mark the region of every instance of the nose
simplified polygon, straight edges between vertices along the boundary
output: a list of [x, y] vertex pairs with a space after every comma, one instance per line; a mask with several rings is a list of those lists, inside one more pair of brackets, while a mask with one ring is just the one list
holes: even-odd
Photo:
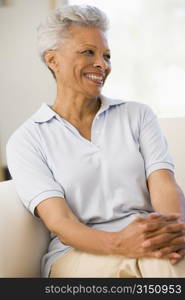
[[103, 70], [101, 71], [105, 71], [110, 68], [109, 63], [103, 58], [105, 57], [99, 56], [97, 57], [96, 58], [96, 59], [93, 65], [94, 67]]

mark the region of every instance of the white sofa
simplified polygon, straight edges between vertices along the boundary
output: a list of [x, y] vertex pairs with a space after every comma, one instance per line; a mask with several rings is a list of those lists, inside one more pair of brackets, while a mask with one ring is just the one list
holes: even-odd
[[17, 194], [13, 180], [9, 180], [0, 183], [0, 277], [40, 277], [40, 260], [42, 255], [46, 252], [49, 242], [49, 233], [43, 225], [41, 221], [30, 214], [22, 204]]
[[[9, 180], [0, 183], [0, 277], [40, 277], [40, 259], [47, 249], [49, 241], [49, 234], [43, 225], [41, 221], [31, 215], [23, 206], [16, 192], [13, 180]], [[162, 129], [168, 141], [170, 151], [174, 159], [176, 166], [176, 177], [177, 181], [185, 193], [185, 141], [184, 137], [185, 127], [185, 118], [178, 118], [176, 119], [161, 119], [160, 121]]]

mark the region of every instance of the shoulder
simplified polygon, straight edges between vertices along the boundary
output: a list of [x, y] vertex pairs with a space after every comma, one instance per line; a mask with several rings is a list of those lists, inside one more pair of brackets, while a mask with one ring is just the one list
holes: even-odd
[[118, 98], [112, 98], [102, 95], [102, 101], [112, 106], [117, 106], [122, 110], [124, 110], [128, 112], [144, 113], [149, 111], [153, 111], [152, 108], [148, 105], [144, 103], [130, 100], [126, 100], [123, 98], [124, 99]]
[[145, 116], [147, 114], [154, 114], [153, 110], [149, 105], [142, 103], [134, 101], [126, 101], [122, 107], [127, 113], [132, 114], [143, 116]]
[[128, 117], [131, 121], [131, 119], [138, 120], [141, 122], [146, 121], [146, 119], [148, 119], [156, 117], [155, 113], [152, 107], [151, 107], [147, 104], [135, 101], [130, 101], [132, 100], [126, 101], [123, 99], [118, 99], [108, 98], [111, 103], [116, 106], [116, 107], [121, 114], [122, 115], [124, 115], [124, 117]]
[[23, 148], [29, 145], [33, 145], [31, 146], [33, 147], [39, 143], [40, 143], [39, 133], [38, 130], [37, 125], [33, 120], [31, 116], [30, 118], [23, 122], [10, 136], [6, 145], [6, 148], [9, 149], [15, 150], [19, 147], [21, 147]]

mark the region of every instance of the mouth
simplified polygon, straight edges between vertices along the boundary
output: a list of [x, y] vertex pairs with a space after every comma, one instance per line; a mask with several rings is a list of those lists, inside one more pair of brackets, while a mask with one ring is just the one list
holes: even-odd
[[101, 73], [94, 73], [90, 72], [92, 73], [88, 72], [90, 73], [85, 73], [84, 76], [92, 82], [93, 82], [98, 85], [103, 85], [105, 79], [105, 75]]

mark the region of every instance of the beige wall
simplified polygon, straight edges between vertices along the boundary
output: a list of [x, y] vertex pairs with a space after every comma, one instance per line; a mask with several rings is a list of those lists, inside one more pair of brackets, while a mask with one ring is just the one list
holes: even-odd
[[0, 181], [3, 181], [4, 179], [3, 171], [1, 167], [0, 169]]
[[0, 181], [3, 181], [4, 180], [3, 171], [1, 167], [0, 168]]
[[1, 153], [0, 154], [0, 181], [3, 181], [4, 179], [4, 175], [2, 166]]
[[0, 35], [1, 39], [0, 72], [0, 138], [1, 156], [0, 165], [6, 166], [5, 146], [9, 137], [21, 123], [29, 117], [39, 107], [42, 102], [52, 103], [55, 96], [55, 83], [49, 71], [40, 60], [37, 54], [36, 41], [36, 29], [41, 20], [49, 13], [54, 4], [58, 6], [64, 1], [42, 0], [37, 1], [23, 0], [11, 0], [7, 1], [8, 6], [0, 7]]

